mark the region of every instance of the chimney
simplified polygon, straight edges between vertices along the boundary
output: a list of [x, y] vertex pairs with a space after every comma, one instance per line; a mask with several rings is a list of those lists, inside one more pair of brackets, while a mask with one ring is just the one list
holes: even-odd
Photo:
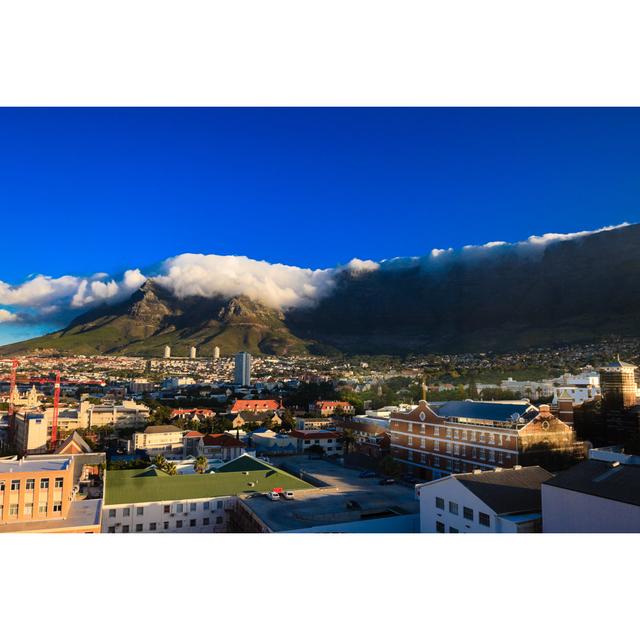
[[539, 407], [539, 412], [541, 417], [547, 417], [551, 416], [550, 405], [546, 404], [541, 404]]

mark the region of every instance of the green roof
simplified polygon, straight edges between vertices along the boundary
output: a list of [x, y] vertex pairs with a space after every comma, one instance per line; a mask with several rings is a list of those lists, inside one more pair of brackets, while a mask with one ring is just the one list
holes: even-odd
[[149, 469], [119, 470], [106, 470], [104, 505], [128, 504], [209, 498], [209, 497], [232, 496], [244, 493], [266, 492], [278, 487], [288, 490], [312, 489], [311, 485], [277, 468], [247, 456], [242, 456], [220, 468], [216, 473], [182, 475], [170, 476], [165, 474], [149, 472]]

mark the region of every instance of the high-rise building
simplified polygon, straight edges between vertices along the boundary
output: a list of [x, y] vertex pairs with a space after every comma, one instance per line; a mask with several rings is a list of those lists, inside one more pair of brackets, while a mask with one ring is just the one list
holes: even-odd
[[215, 360], [216, 358], [216, 360], [220, 358], [220, 348], [217, 346], [214, 347], [213, 356]]
[[251, 354], [247, 352], [238, 352], [235, 357], [235, 364], [234, 383], [244, 386], [250, 386], [251, 370]]
[[167, 344], [164, 348], [164, 358], [170, 358], [171, 356], [171, 347], [168, 345]]
[[637, 367], [631, 364], [620, 361], [619, 356], [617, 359], [600, 369], [600, 385], [604, 403], [607, 408], [614, 409], [626, 409], [636, 405], [637, 401], [637, 386], [635, 374]]
[[195, 346], [192, 346], [190, 349], [190, 358], [192, 359], [196, 358], [197, 351]]

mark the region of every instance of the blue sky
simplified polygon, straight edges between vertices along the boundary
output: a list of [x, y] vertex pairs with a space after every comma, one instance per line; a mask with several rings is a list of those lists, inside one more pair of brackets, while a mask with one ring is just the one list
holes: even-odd
[[[498, 240], [514, 241], [549, 232], [571, 232], [638, 220], [640, 208], [640, 111], [633, 109], [0, 109], [0, 210], [3, 245], [0, 282], [17, 287], [36, 274], [90, 276], [98, 271], [116, 275], [130, 269], [154, 270], [164, 259], [183, 253], [231, 254], [311, 268], [329, 268], [355, 257], [377, 261], [388, 257], [427, 254], [430, 250]], [[0, 343], [50, 328], [41, 320], [26, 327], [19, 323], [0, 323]]]

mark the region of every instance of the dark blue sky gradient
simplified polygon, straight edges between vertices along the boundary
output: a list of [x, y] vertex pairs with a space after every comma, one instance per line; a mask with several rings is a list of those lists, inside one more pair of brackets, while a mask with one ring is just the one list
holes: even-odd
[[0, 209], [2, 245], [0, 280], [17, 284], [33, 273], [86, 275], [151, 265], [181, 252], [236, 254], [301, 266], [328, 267], [356, 257], [378, 259], [403, 255], [421, 255], [436, 247], [441, 248], [499, 240], [514, 241], [545, 232], [569, 232], [640, 219], [640, 110], [632, 109], [0, 109]]

